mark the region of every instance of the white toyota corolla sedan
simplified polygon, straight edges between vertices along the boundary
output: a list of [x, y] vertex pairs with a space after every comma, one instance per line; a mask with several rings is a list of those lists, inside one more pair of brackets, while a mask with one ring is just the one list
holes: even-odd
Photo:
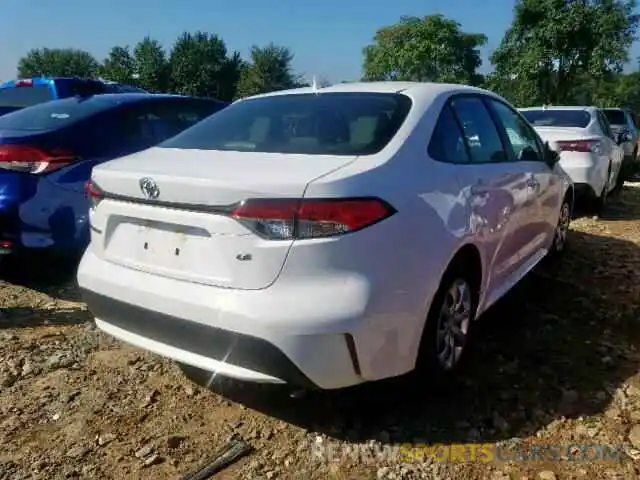
[[78, 283], [99, 328], [118, 339], [212, 374], [257, 382], [286, 383], [299, 388], [334, 389], [404, 374], [419, 367], [434, 378], [447, 378], [460, 364], [474, 321], [546, 256], [564, 250], [573, 202], [573, 184], [557, 165], [558, 155], [548, 148], [525, 119], [501, 97], [483, 89], [449, 84], [384, 82], [342, 84], [320, 89], [306, 88], [277, 92], [240, 100], [157, 147], [97, 166], [88, 185], [92, 238], [79, 267]]

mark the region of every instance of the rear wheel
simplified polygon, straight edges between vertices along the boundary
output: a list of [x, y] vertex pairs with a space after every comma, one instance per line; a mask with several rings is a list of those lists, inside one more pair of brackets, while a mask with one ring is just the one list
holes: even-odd
[[442, 380], [451, 378], [460, 368], [464, 359], [472, 324], [474, 320], [477, 306], [477, 288], [467, 265], [458, 262], [451, 266], [445, 274], [434, 298], [428, 314], [420, 348], [418, 363], [419, 370], [427, 374], [430, 380]]
[[554, 234], [554, 238], [551, 249], [549, 252], [549, 257], [555, 258], [560, 256], [565, 252], [567, 245], [568, 233], [571, 221], [572, 207], [569, 195], [566, 195], [561, 205], [559, 216]]

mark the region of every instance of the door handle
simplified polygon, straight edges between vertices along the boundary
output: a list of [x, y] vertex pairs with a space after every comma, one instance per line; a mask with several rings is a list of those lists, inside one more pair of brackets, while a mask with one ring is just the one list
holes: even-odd
[[526, 185], [531, 188], [536, 189], [540, 186], [540, 183], [536, 180], [534, 178], [530, 178], [526, 180]]

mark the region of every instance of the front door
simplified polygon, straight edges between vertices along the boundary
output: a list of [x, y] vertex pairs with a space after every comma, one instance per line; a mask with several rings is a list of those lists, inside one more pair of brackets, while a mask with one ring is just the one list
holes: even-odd
[[509, 146], [516, 160], [526, 174], [527, 206], [521, 218], [521, 243], [524, 256], [529, 257], [543, 254], [542, 250], [548, 248], [555, 232], [560, 205], [563, 186], [561, 180], [544, 161], [544, 151], [541, 141], [533, 129], [516, 111], [504, 103], [496, 100], [492, 99], [487, 101], [493, 110], [500, 126], [508, 140]]

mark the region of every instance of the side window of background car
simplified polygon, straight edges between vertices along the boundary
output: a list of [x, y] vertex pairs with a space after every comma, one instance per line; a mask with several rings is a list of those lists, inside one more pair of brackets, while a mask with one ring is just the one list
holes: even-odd
[[603, 111], [598, 110], [596, 113], [596, 117], [602, 131], [606, 136], [613, 140], [615, 140], [614, 134], [613, 133], [610, 127], [610, 125], [606, 117], [602, 112]]
[[493, 121], [483, 102], [480, 98], [473, 96], [461, 96], [455, 98], [451, 101], [451, 105], [456, 116], [463, 129], [463, 133], [470, 153], [472, 163], [486, 163], [507, 161], [508, 157], [505, 151], [500, 137]]
[[512, 109], [503, 103], [499, 101], [491, 99], [489, 101], [498, 117], [504, 129], [516, 158], [523, 161], [542, 161], [543, 155], [537, 137], [533, 129]]
[[446, 104], [439, 117], [432, 134], [428, 149], [429, 156], [434, 159], [439, 161], [451, 163], [469, 163], [470, 161], [464, 139], [463, 135], [450, 107]]

